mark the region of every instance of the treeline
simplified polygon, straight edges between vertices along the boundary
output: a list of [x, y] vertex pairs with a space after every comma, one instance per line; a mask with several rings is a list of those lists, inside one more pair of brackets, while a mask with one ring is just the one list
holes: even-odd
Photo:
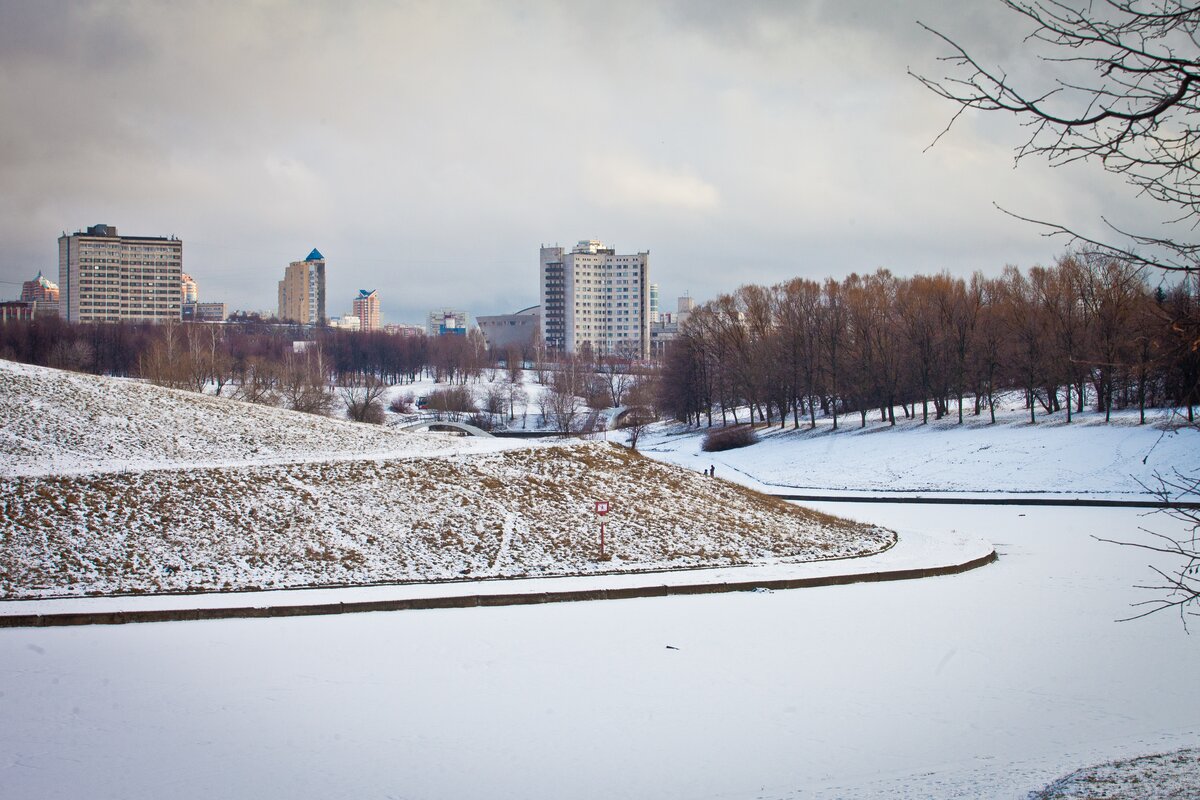
[[800, 278], [770, 287], [750, 285], [698, 307], [666, 354], [659, 391], [659, 407], [679, 420], [697, 424], [739, 422], [737, 408], [748, 408], [751, 422], [815, 426], [817, 415], [831, 416], [835, 429], [843, 415], [855, 415], [861, 427], [876, 410], [881, 420], [895, 425], [896, 411], [921, 421], [988, 412], [994, 422], [996, 395], [1013, 389], [1023, 392], [1032, 423], [1042, 414], [1063, 414], [1067, 420], [1090, 405], [1109, 415], [1114, 408], [1145, 408], [1166, 405], [1186, 408], [1189, 421], [1200, 398], [1200, 338], [1195, 288], [1187, 283], [1152, 288], [1134, 265], [1100, 255], [1075, 253], [1062, 256], [1052, 267], [1006, 268], [1000, 277], [935, 275], [900, 278], [885, 270], [821, 283]]
[[333, 382], [372, 377], [389, 384], [412, 382], [425, 373], [440, 381], [460, 383], [477, 376], [494, 359], [477, 330], [468, 336], [406, 337], [379, 332], [354, 332], [323, 328], [312, 329], [252, 321], [218, 325], [191, 323], [164, 326], [145, 323], [101, 323], [69, 324], [56, 317], [44, 317], [29, 321], [16, 321], [0, 326], [0, 357], [31, 364], [123, 377], [143, 377], [160, 384], [182, 388], [240, 385], [255, 373], [263, 376], [286, 369], [295, 358], [293, 342], [306, 341], [306, 352], [320, 353], [320, 369]]

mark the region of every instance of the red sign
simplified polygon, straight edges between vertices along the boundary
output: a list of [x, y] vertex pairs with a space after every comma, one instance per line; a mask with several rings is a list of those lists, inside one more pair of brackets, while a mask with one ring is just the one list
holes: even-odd
[[595, 501], [595, 513], [600, 515], [604, 515], [608, 513], [609, 507], [609, 503], [606, 501]]

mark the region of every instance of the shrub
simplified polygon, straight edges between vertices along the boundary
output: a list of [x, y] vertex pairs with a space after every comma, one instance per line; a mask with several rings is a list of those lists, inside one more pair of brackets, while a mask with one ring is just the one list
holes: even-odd
[[439, 415], [446, 414], [455, 419], [465, 413], [472, 413], [477, 410], [470, 389], [465, 386], [454, 386], [443, 389], [435, 390], [428, 395], [428, 408]]
[[382, 403], [377, 400], [373, 400], [356, 410], [358, 412], [352, 417], [356, 421], [372, 424], [382, 425], [385, 421], [385, 412]]
[[414, 413], [415, 398], [411, 391], [395, 396], [389, 405], [389, 409], [393, 412], [399, 414], [410, 414]]
[[490, 414], [475, 413], [466, 419], [466, 423], [479, 428], [485, 431], [491, 431], [494, 427], [493, 419]]
[[710, 430], [705, 435], [702, 445], [702, 450], [708, 452], [715, 452], [739, 448], [751, 445], [759, 440], [751, 425], [734, 425]]

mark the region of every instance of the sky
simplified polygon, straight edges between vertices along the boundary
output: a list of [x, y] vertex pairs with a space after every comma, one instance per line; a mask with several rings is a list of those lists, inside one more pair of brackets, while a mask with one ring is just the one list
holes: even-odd
[[946, 46], [916, 24], [919, 20], [966, 44], [986, 62], [1031, 75], [1018, 48], [1028, 26], [994, 0], [726, 2], [383, 2], [218, 2], [0, 0], [0, 298], [13, 298], [39, 270], [57, 279], [57, 237], [101, 222], [126, 235], [178, 236], [202, 301], [225, 301], [231, 310], [275, 311], [277, 285], [286, 266], [317, 248], [327, 257], [328, 312], [346, 314], [358, 289], [378, 289], [385, 322], [420, 322], [430, 309], [452, 307], [478, 315], [506, 313], [538, 303], [538, 247], [596, 238], [624, 253], [650, 251], [650, 279], [660, 285], [665, 311], [684, 293], [702, 301], [747, 283], [771, 284], [799, 276], [821, 279], [885, 267], [897, 273], [998, 274], [1007, 265], [1050, 264], [1066, 245], [995, 207], [1098, 232], [1101, 214], [1135, 228], [1147, 214], [1130, 189], [1097, 169], [1012, 160], [1024, 132], [1014, 118], [967, 114], [930, 149], [955, 112], [907, 73], [944, 74]]

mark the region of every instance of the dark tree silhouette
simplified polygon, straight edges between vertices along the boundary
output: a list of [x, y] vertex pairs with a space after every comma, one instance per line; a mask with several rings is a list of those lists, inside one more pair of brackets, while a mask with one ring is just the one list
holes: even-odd
[[[1038, 223], [1071, 237], [1084, 255], [1101, 258], [1105, 272], [1126, 270], [1126, 265], [1184, 272], [1183, 293], [1199, 293], [1200, 251], [1193, 235], [1200, 221], [1200, 6], [1181, 0], [1096, 0], [1072, 5], [1060, 0], [999, 0], [1033, 27], [1024, 41], [1032, 56], [1040, 61], [1048, 83], [1039, 86], [1012, 78], [1008, 70], [987, 67], [953, 39], [922, 24], [952, 49], [943, 59], [951, 74], [934, 78], [911, 73], [934, 93], [960, 106], [946, 130], [967, 110], [1011, 113], [1031, 131], [1016, 157], [1043, 156], [1053, 165], [1087, 161], [1125, 178], [1143, 196], [1165, 207], [1164, 220], [1191, 238], [1129, 232], [1109, 223], [1125, 243], [1115, 245], [1084, 236], [1061, 223]], [[1177, 607], [1185, 621], [1199, 603], [1200, 542], [1193, 500], [1200, 495], [1200, 476], [1177, 474], [1160, 480], [1168, 514], [1185, 523], [1186, 533], [1168, 536], [1155, 533], [1152, 542], [1121, 542], [1173, 557], [1182, 565], [1177, 569], [1152, 567], [1163, 583], [1148, 587], [1166, 593], [1146, 613]], [[1120, 350], [1126, 343], [1124, 316], [1133, 306], [1134, 292], [1127, 304], [1107, 293], [1089, 309], [1100, 331], [1096, 387], [1106, 415], [1112, 403], [1114, 376], [1128, 356]], [[1170, 330], [1178, 333], [1185, 350], [1200, 351], [1200, 319], [1192, 302], [1184, 315], [1170, 319]], [[1138, 364], [1140, 402], [1144, 403], [1148, 348], [1143, 348]], [[1117, 280], [1107, 274], [1098, 282], [1106, 286], [1133, 284], [1132, 273]], [[1085, 280], [1082, 300], [1086, 306], [1090, 300]], [[1183, 392], [1190, 402], [1195, 393], [1194, 385]], [[1171, 306], [1158, 304], [1165, 315]]]

